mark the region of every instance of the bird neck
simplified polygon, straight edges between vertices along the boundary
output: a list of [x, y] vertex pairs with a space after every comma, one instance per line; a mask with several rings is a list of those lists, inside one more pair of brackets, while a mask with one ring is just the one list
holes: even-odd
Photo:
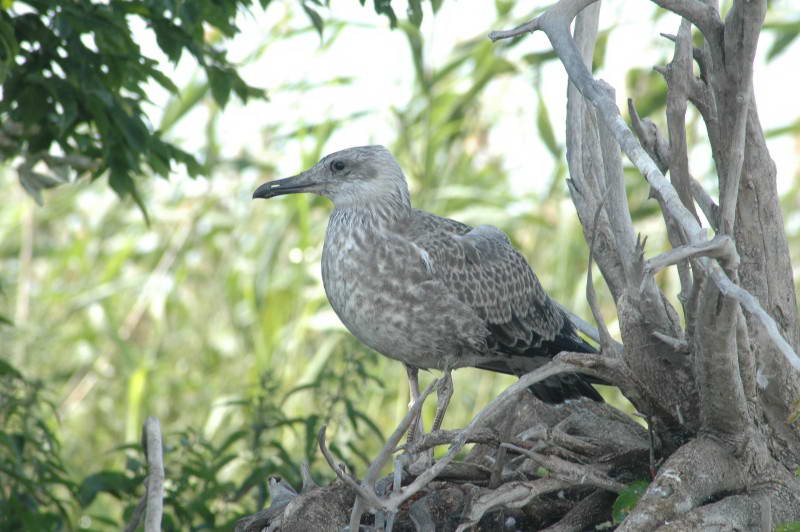
[[347, 201], [336, 201], [333, 215], [349, 223], [383, 226], [390, 225], [407, 216], [412, 209], [407, 190], [398, 190], [388, 194], [383, 194], [378, 197], [354, 197]]
[[349, 203], [345, 205], [336, 205], [331, 216], [331, 223], [338, 226], [369, 228], [377, 230], [393, 226], [400, 220], [408, 216], [412, 209], [407, 197], [399, 197], [380, 201], [374, 201], [367, 203]]

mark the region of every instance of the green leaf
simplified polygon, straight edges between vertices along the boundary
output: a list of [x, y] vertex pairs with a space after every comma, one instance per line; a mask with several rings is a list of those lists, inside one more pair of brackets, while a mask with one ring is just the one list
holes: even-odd
[[14, 59], [19, 50], [13, 26], [9, 23], [7, 15], [3, 13], [0, 19], [0, 83], [4, 82], [10, 70], [14, 65]]
[[0, 360], [0, 376], [9, 376], [18, 379], [22, 379], [23, 377], [21, 373], [13, 366], [9, 363], [1, 359]]
[[221, 108], [225, 107], [229, 99], [231, 88], [231, 81], [229, 75], [224, 71], [217, 67], [209, 67], [206, 70], [213, 98]]
[[537, 90], [538, 102], [538, 108], [536, 124], [539, 136], [555, 159], [560, 159], [562, 150], [556, 139], [545, 101], [540, 90]]
[[649, 482], [645, 480], [639, 480], [631, 483], [626, 489], [621, 492], [615, 501], [612, 508], [612, 516], [614, 523], [621, 523], [635, 506], [648, 487]]
[[321, 39], [323, 36], [324, 22], [322, 18], [319, 13], [310, 7], [306, 3], [302, 3], [302, 7], [305, 12], [309, 18]]
[[391, 0], [374, 0], [374, 9], [377, 14], [383, 15], [389, 18], [391, 28], [395, 28], [397, 25], [397, 18], [395, 13], [391, 5]]
[[408, 4], [407, 13], [409, 21], [416, 27], [420, 27], [423, 17], [423, 13], [421, 4], [421, 0], [409, 0]]
[[767, 53], [767, 60], [770, 61], [785, 51], [797, 38], [800, 33], [800, 20], [794, 22], [786, 23], [766, 24], [763, 28], [773, 30], [775, 34], [775, 38]]
[[800, 521], [794, 521], [792, 522], [788, 522], [779, 524], [775, 527], [774, 532], [800, 532]]
[[139, 483], [136, 480], [128, 477], [123, 473], [116, 471], [103, 471], [88, 476], [84, 479], [79, 488], [78, 493], [78, 498], [80, 505], [84, 508], [90, 505], [99, 493], [104, 492], [108, 493], [118, 498], [120, 498], [131, 493]]

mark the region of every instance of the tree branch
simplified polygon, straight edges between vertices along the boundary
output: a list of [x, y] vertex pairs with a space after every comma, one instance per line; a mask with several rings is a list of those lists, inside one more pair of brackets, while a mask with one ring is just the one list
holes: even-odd
[[708, 438], [699, 438], [686, 444], [669, 457], [633, 510], [618, 528], [616, 532], [636, 532], [646, 530], [656, 530], [665, 523], [681, 516], [705, 502], [716, 493], [733, 492], [743, 487], [746, 473], [727, 445]]
[[746, 428], [751, 426], [745, 401], [745, 396], [739, 369], [737, 343], [737, 313], [739, 305], [735, 300], [723, 297], [714, 283], [706, 281], [701, 298], [697, 327], [694, 337], [696, 343], [695, 364], [695, 374], [700, 392], [700, 414], [703, 428], [713, 434], [726, 437], [731, 441], [738, 441], [750, 436]]
[[[546, 34], [565, 68], [571, 81], [596, 108], [600, 117], [604, 121], [627, 156], [645, 177], [661, 200], [664, 207], [683, 229], [689, 244], [704, 241], [704, 232], [694, 217], [683, 205], [677, 193], [639, 143], [622, 118], [614, 101], [598, 82], [594, 80], [569, 32], [569, 24], [579, 11], [593, 2], [589, 0], [562, 0], [549, 10], [529, 23], [524, 31], [492, 32], [489, 37], [495, 40], [539, 29]], [[776, 346], [796, 369], [800, 369], [800, 358], [781, 335], [775, 322], [752, 296], [730, 280], [719, 265], [705, 257], [698, 260], [724, 295], [735, 298], [761, 323]], [[701, 28], [709, 21], [695, 21], [692, 16], [684, 15]], [[697, 3], [703, 10], [707, 7]], [[687, 2], [676, 2], [682, 5]]]

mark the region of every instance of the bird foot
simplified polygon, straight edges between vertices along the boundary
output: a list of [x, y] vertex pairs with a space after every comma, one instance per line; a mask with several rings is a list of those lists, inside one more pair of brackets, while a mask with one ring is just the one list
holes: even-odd
[[444, 370], [443, 376], [437, 387], [437, 407], [431, 431], [432, 432], [438, 431], [441, 427], [442, 422], [448, 406], [453, 394], [453, 389], [454, 387], [450, 368]]

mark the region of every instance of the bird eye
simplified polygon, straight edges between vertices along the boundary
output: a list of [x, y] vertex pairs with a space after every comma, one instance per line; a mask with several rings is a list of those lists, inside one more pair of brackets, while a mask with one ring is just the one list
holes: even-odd
[[341, 171], [345, 168], [345, 164], [344, 162], [340, 160], [336, 160], [331, 163], [331, 166], [332, 170], [337, 171]]

